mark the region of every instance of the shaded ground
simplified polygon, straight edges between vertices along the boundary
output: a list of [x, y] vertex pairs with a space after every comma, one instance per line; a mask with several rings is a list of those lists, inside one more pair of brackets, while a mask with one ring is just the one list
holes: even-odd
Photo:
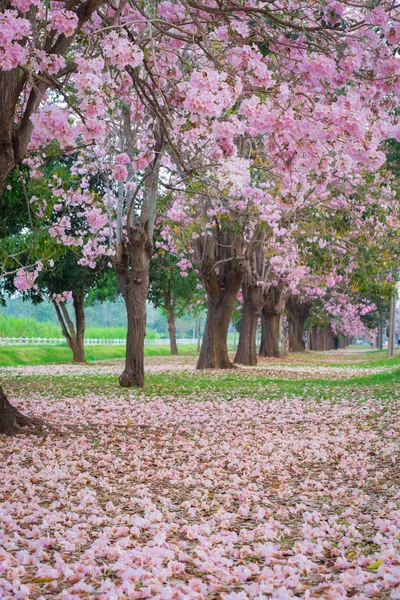
[[398, 359], [388, 363], [380, 352], [341, 357], [333, 355], [297, 355], [287, 363], [266, 361], [258, 368], [205, 374], [192, 372], [193, 358], [148, 361], [148, 387], [144, 394], [116, 388], [115, 379], [121, 364], [108, 363], [64, 371], [1, 371], [14, 402], [51, 422], [58, 429], [49, 435], [0, 439], [3, 483], [0, 494], [0, 598], [112, 599], [149, 598], [170, 599], [329, 598], [400, 598], [400, 470], [398, 464], [400, 440]]

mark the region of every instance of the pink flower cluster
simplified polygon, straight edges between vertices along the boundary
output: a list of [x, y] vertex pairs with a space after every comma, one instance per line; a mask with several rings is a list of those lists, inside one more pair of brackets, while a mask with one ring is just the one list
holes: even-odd
[[35, 287], [35, 282], [37, 278], [39, 273], [38, 268], [30, 271], [22, 268], [17, 271], [15, 278], [14, 279], [14, 284], [17, 290], [23, 292], [27, 291]]
[[56, 302], [56, 304], [72, 300], [73, 295], [71, 291], [65, 291], [59, 294], [54, 293], [52, 296], [52, 300]]
[[78, 24], [78, 19], [77, 15], [73, 12], [69, 10], [61, 10], [53, 12], [52, 23], [52, 28], [60, 34], [64, 34], [67, 38], [73, 35]]

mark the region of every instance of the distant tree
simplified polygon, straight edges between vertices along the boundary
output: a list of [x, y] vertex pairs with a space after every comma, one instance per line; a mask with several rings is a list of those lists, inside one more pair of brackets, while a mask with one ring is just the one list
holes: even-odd
[[[55, 260], [53, 268], [41, 272], [36, 281], [36, 288], [28, 291], [34, 303], [41, 303], [46, 297], [52, 301], [60, 324], [62, 333], [72, 351], [74, 363], [85, 362], [85, 349], [84, 345], [85, 327], [85, 300], [88, 295], [94, 296], [93, 290], [98, 290], [104, 300], [113, 299], [115, 292], [111, 284], [102, 288], [101, 283], [111, 279], [105, 261], [98, 261], [95, 268], [91, 268], [79, 265], [75, 254], [72, 250], [68, 250]], [[72, 300], [73, 310], [73, 318], [68, 307], [67, 300]]]
[[178, 259], [174, 254], [164, 251], [159, 253], [157, 257], [151, 261], [150, 268], [150, 284], [148, 298], [155, 308], [161, 308], [167, 317], [171, 354], [178, 355], [178, 349], [176, 339], [176, 320], [184, 314], [190, 312], [189, 310], [192, 304], [197, 302], [198, 298], [197, 280], [195, 274], [190, 270], [182, 276], [181, 271], [178, 265]]

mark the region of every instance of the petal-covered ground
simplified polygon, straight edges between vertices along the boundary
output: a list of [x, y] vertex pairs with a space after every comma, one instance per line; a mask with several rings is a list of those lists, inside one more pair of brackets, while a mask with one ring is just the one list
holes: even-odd
[[16, 399], [24, 411], [38, 414], [54, 425], [55, 431], [42, 437], [22, 436], [11, 439], [0, 438], [2, 457], [2, 483], [0, 491], [0, 599], [133, 599], [137, 598], [237, 600], [271, 598], [282, 599], [400, 598], [400, 400], [363, 399], [361, 394], [343, 392], [341, 401], [288, 397], [270, 400], [266, 388], [264, 401], [242, 397], [224, 401], [209, 393], [196, 398], [156, 397], [91, 394], [58, 397], [50, 385], [47, 396], [38, 394], [28, 386]]
[[[325, 353], [315, 353], [311, 355], [314, 361], [293, 360], [283, 362], [279, 359], [265, 359], [259, 358], [257, 367], [245, 367], [237, 364], [238, 369], [264, 375], [270, 379], [286, 379], [299, 378], [304, 379], [322, 377], [333, 377], [348, 378], [388, 372], [399, 367], [397, 363], [391, 367], [373, 364], [374, 362], [365, 363], [360, 365], [354, 359], [350, 364], [346, 364], [349, 357], [354, 358], [351, 353], [343, 354], [329, 354], [329, 357], [322, 355]], [[124, 364], [122, 360], [112, 360], [94, 363], [80, 364], [50, 364], [14, 367], [7, 367], [0, 370], [5, 374], [23, 377], [32, 376], [65, 376], [84, 377], [88, 375], [118, 375], [122, 372]], [[161, 356], [145, 358], [145, 367], [146, 373], [176, 373], [183, 372], [194, 373], [196, 366], [196, 358], [192, 356]], [[329, 359], [337, 361], [344, 358], [344, 364], [330, 364]], [[316, 357], [320, 357], [320, 362], [314, 362]], [[294, 355], [298, 357], [302, 355]]]

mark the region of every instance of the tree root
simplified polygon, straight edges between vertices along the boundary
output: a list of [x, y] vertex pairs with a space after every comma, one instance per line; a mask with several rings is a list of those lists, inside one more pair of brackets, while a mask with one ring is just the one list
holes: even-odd
[[4, 434], [10, 436], [15, 435], [20, 433], [42, 435], [46, 432], [42, 431], [45, 426], [47, 430], [52, 430], [52, 428], [39, 418], [31, 416], [27, 416], [23, 414], [9, 402], [3, 390], [0, 385], [0, 434]]

